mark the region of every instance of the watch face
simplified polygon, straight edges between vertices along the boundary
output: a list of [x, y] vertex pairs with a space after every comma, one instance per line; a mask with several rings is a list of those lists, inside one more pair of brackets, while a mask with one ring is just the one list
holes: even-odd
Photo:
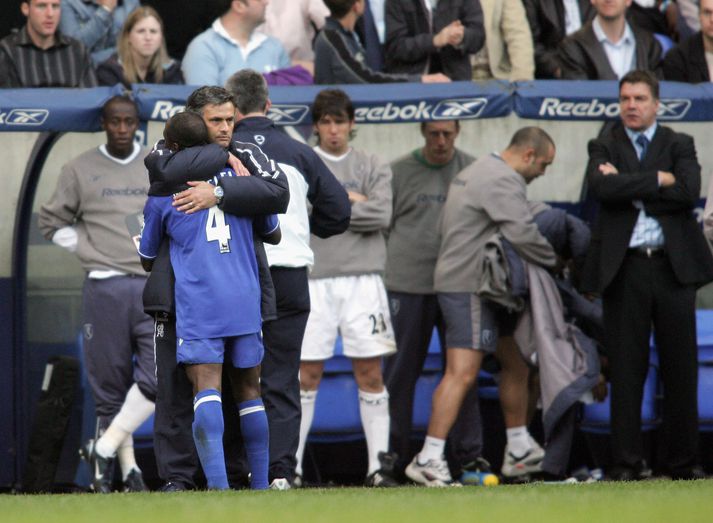
[[214, 188], [214, 195], [218, 198], [222, 198], [224, 195], [224, 191], [222, 187], [218, 186]]

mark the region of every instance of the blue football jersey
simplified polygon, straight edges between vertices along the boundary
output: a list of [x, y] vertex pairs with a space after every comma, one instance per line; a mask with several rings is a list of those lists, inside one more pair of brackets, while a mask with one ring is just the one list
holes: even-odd
[[[144, 209], [144, 224], [139, 251], [142, 258], [155, 258], [164, 233], [170, 237], [170, 256], [176, 279], [175, 292], [177, 336], [186, 340], [235, 336], [257, 332], [261, 330], [261, 292], [253, 240], [253, 230], [266, 235], [278, 227], [277, 215], [253, 217], [238, 217], [225, 213], [216, 206], [188, 215], [172, 207], [173, 197], [149, 196]], [[227, 168], [218, 176], [233, 176], [234, 172]]]

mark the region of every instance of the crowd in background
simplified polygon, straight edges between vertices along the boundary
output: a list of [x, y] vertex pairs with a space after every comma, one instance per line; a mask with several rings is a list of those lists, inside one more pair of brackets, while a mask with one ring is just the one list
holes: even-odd
[[265, 74], [269, 84], [295, 84], [374, 83], [413, 81], [436, 82], [497, 79], [512, 81], [538, 79], [617, 79], [634, 67], [654, 71], [660, 79], [694, 83], [710, 81], [713, 56], [713, 4], [708, 0], [277, 0], [148, 1], [126, 0], [35, 0], [19, 3], [0, 31], [0, 86], [6, 87], [65, 87], [143, 83], [223, 84], [232, 73], [247, 66]]

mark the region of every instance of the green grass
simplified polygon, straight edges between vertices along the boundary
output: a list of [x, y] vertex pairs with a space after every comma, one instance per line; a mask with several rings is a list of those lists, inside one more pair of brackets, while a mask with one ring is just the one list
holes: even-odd
[[617, 522], [655, 522], [678, 523], [713, 521], [713, 480], [693, 482], [656, 481], [635, 483], [608, 483], [565, 485], [534, 484], [521, 486], [479, 487], [436, 489], [409, 487], [386, 490], [353, 488], [255, 492], [206, 492], [93, 495], [0, 495], [0, 520], [4, 523], [152, 523], [157, 522], [186, 523], [374, 523], [385, 521], [397, 523], [522, 522], [528, 521]]

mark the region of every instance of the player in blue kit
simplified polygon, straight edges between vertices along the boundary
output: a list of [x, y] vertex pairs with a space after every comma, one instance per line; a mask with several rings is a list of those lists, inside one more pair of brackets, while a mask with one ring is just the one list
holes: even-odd
[[[142, 261], [148, 270], [165, 234], [170, 238], [170, 254], [175, 274], [176, 326], [178, 340], [177, 361], [184, 366], [195, 391], [193, 437], [209, 489], [228, 489], [222, 440], [224, 427], [220, 391], [222, 364], [227, 364], [240, 414], [240, 421], [251, 471], [251, 485], [253, 489], [267, 489], [268, 445], [268, 428], [259, 388], [259, 371], [263, 353], [260, 306], [261, 292], [253, 242], [253, 230], [262, 236], [279, 235], [279, 224], [275, 215], [252, 218], [225, 214], [217, 205], [191, 214], [179, 212], [173, 205], [173, 197], [150, 196], [144, 210], [145, 223], [140, 246]], [[168, 148], [175, 150], [182, 146], [204, 143], [199, 133], [206, 130], [203, 119], [196, 114], [184, 113], [174, 116], [167, 124], [165, 135]], [[237, 176], [231, 168], [227, 167], [211, 180], [216, 185], [219, 177]], [[228, 102], [223, 109], [232, 110], [232, 103]], [[209, 108], [220, 112], [220, 104]]]

